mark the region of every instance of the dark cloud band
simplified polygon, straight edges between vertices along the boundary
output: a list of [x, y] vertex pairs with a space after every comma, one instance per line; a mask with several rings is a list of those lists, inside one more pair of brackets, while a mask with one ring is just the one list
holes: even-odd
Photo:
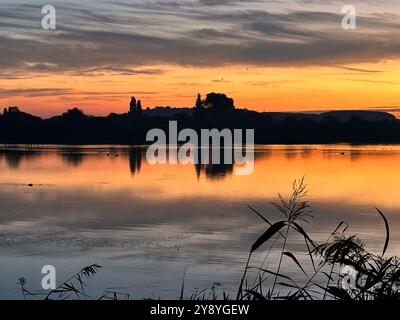
[[172, 64], [201, 67], [241, 64], [263, 66], [342, 65], [398, 58], [400, 54], [400, 39], [397, 34], [400, 29], [400, 17], [395, 14], [373, 13], [361, 15], [357, 19], [359, 29], [350, 31], [341, 29], [342, 14], [325, 10], [320, 1], [297, 1], [308, 5], [311, 10], [276, 10], [270, 3], [276, 3], [276, 8], [281, 9], [277, 1], [216, 0], [168, 1], [136, 1], [132, 4], [121, 2], [110, 3], [99, 1], [96, 7], [91, 0], [86, 4], [64, 5], [53, 1], [58, 11], [56, 32], [40, 30], [40, 5], [25, 6], [9, 3], [0, 11], [2, 31], [0, 35], [0, 68], [3, 72], [28, 73], [53, 72], [81, 72], [85, 74], [104, 72], [123, 75], [158, 74], [162, 71], [140, 67], [162, 64]]

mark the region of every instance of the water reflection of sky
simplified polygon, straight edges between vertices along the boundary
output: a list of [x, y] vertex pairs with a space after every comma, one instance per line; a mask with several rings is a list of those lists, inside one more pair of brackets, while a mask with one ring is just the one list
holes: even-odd
[[[313, 223], [305, 226], [317, 240], [324, 240], [339, 221], [346, 220], [350, 225], [350, 231], [359, 234], [372, 250], [381, 250], [384, 240], [383, 225], [372, 206], [378, 206], [386, 212], [394, 230], [390, 250], [395, 253], [399, 243], [397, 232], [399, 225], [395, 218], [400, 201], [396, 194], [399, 189], [399, 170], [400, 149], [393, 146], [367, 147], [332, 146], [282, 146], [257, 148], [255, 170], [251, 176], [236, 176], [226, 167], [201, 167], [176, 165], [150, 166], [139, 148], [109, 147], [96, 147], [70, 148], [60, 146], [37, 149], [0, 150], [0, 249], [3, 274], [0, 278], [0, 297], [18, 298], [15, 282], [18, 276], [25, 275], [33, 288], [40, 288], [40, 269], [43, 264], [55, 264], [59, 273], [59, 280], [86, 264], [97, 262], [105, 267], [91, 285], [94, 295], [109, 287], [117, 287], [130, 293], [135, 297], [177, 298], [185, 268], [187, 289], [211, 286], [213, 281], [220, 282], [227, 290], [235, 288], [251, 243], [265, 227], [245, 205], [250, 204], [262, 212], [272, 220], [280, 218], [269, 205], [279, 191], [288, 195], [293, 178], [305, 175], [310, 188], [310, 199], [314, 213]], [[305, 249], [295, 237], [290, 244], [302, 260]]]

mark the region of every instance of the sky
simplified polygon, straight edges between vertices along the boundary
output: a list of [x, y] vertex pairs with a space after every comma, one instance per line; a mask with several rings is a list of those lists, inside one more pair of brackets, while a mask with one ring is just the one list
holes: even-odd
[[[333, 1], [329, 0], [128, 0], [108, 1], [101, 0], [73, 1], [50, 0], [40, 1], [0, 0], [0, 107], [16, 105], [25, 111], [45, 117], [58, 114], [72, 107], [78, 107], [90, 114], [100, 115], [127, 111], [131, 96], [141, 99], [144, 107], [166, 106], [189, 107], [194, 105], [197, 93], [222, 92], [234, 98], [236, 107], [265, 111], [313, 111], [356, 109], [383, 110], [399, 115], [400, 107], [400, 2], [396, 0]], [[353, 30], [342, 29], [343, 5], [353, 5], [357, 13], [357, 27]], [[56, 10], [56, 30], [42, 30], [43, 5], [53, 5]]]

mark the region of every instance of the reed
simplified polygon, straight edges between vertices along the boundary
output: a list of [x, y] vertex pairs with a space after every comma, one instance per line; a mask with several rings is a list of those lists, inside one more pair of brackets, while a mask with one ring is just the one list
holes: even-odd
[[[383, 213], [376, 208], [385, 225], [386, 237], [381, 254], [375, 254], [370, 252], [365, 248], [365, 244], [355, 235], [347, 235], [348, 224], [341, 221], [324, 243], [317, 244], [305, 230], [303, 226], [304, 222], [308, 223], [311, 217], [311, 211], [308, 203], [305, 199], [307, 195], [307, 186], [302, 179], [294, 181], [291, 197], [286, 200], [279, 193], [277, 202], [272, 204], [283, 216], [282, 220], [272, 223], [250, 205], [249, 208], [267, 225], [266, 229], [252, 245], [237, 293], [237, 299], [264, 300], [382, 300], [400, 299], [400, 260], [397, 256], [386, 257], [386, 253], [390, 240], [390, 230], [388, 221]], [[300, 263], [295, 254], [287, 250], [289, 236], [291, 232], [301, 236], [308, 254], [308, 261]], [[294, 264], [303, 275], [302, 285], [297, 283], [286, 273], [282, 271], [282, 262], [284, 258], [289, 262], [284, 265]], [[262, 250], [267, 244], [271, 244], [265, 252], [266, 256], [261, 266], [255, 266], [251, 265], [252, 256]], [[275, 270], [264, 266], [265, 262], [271, 260], [270, 253], [274, 249], [280, 252]], [[258, 270], [252, 281], [249, 277], [249, 270]], [[342, 270], [351, 270], [350, 274]], [[274, 248], [278, 242], [280, 247]], [[273, 281], [269, 281], [272, 275]]]

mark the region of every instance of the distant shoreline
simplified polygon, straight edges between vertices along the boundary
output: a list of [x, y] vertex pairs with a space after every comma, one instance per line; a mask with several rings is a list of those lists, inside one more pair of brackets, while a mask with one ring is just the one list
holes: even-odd
[[168, 121], [177, 121], [179, 129], [190, 128], [198, 132], [203, 129], [254, 129], [255, 135], [255, 144], [273, 145], [350, 144], [395, 144], [400, 143], [400, 121], [387, 112], [371, 111], [334, 111], [321, 114], [304, 114], [265, 112], [259, 112], [243, 109], [205, 109], [187, 108], [183, 110], [176, 108], [161, 108], [141, 111], [140, 113], [130, 112], [123, 114], [111, 114], [104, 117], [87, 115], [77, 108], [71, 109], [61, 115], [45, 119], [20, 111], [17, 107], [8, 108], [0, 117], [0, 144], [49, 145], [148, 145], [152, 143], [145, 140], [148, 131], [154, 128], [159, 128], [168, 133]]
[[[113, 144], [97, 143], [88, 144], [84, 143], [72, 143], [68, 144], [54, 143], [13, 143], [11, 144], [0, 142], [0, 152], [3, 150], [9, 150], [13, 148], [20, 149], [39, 149], [47, 146], [55, 148], [55, 147], [64, 148], [84, 147], [105, 148], [109, 147], [114, 148], [122, 147], [123, 148], [146, 148], [153, 143], [129, 144], [125, 144], [117, 143]], [[289, 146], [314, 147], [319, 145], [324, 146], [355, 146], [353, 147], [361, 146], [377, 146], [375, 147], [384, 146], [390, 146], [388, 145], [396, 146], [400, 146], [400, 141], [398, 142], [391, 142], [387, 143], [383, 142], [373, 143], [364, 142], [360, 143], [338, 142], [328, 143], [255, 143], [255, 147], [270, 146], [276, 147], [281, 146]], [[179, 147], [184, 145], [184, 143], [175, 145]], [[166, 144], [167, 147], [170, 144]]]

